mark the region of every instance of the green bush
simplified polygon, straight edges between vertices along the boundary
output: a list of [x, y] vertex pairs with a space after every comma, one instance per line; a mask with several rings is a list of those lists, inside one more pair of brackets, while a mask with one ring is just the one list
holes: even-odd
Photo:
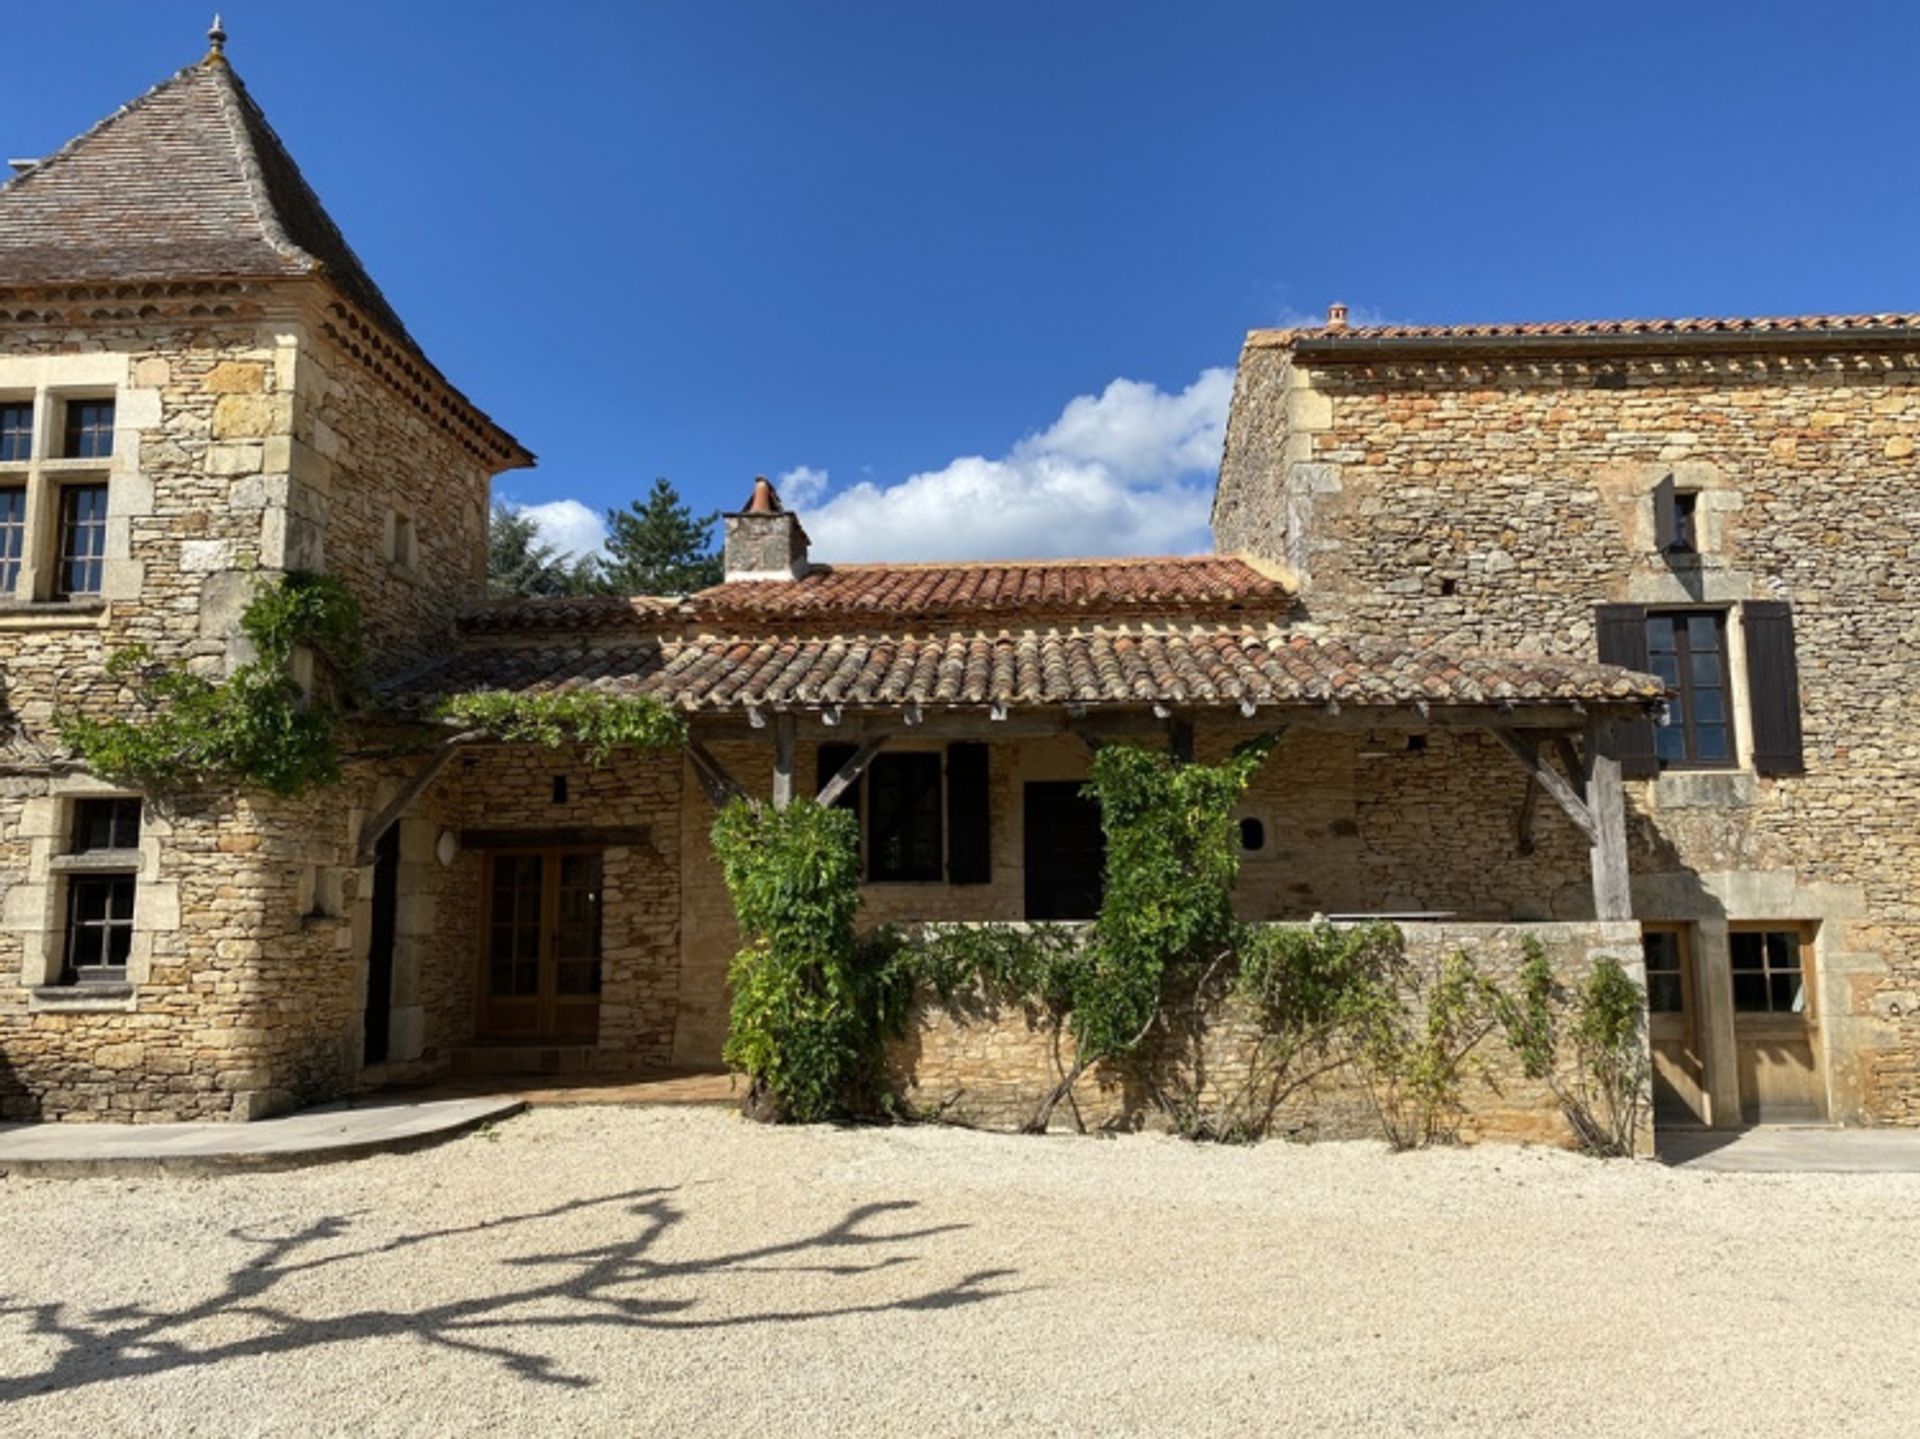
[[[1527, 1076], [1548, 1085], [1583, 1152], [1605, 1157], [1632, 1156], [1642, 1124], [1649, 1073], [1642, 1029], [1646, 993], [1610, 956], [1598, 960], [1577, 988], [1570, 992], [1554, 976], [1545, 951], [1529, 936], [1516, 994], [1495, 994], [1495, 1013]], [[1567, 1044], [1573, 1049], [1570, 1059], [1561, 1052]]]

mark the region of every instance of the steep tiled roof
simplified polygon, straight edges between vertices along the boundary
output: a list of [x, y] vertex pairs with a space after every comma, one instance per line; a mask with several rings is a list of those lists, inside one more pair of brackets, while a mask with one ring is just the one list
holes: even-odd
[[1556, 339], [1560, 338], [1803, 334], [1823, 332], [1911, 330], [1920, 343], [1920, 314], [1886, 313], [1880, 314], [1605, 320], [1466, 324], [1430, 326], [1413, 325], [1325, 326], [1250, 331], [1246, 343], [1249, 348], [1281, 348], [1303, 341]]
[[371, 278], [224, 57], [214, 54], [156, 86], [0, 189], [0, 277], [12, 284], [291, 276], [320, 272], [394, 337], [413, 345], [402, 323]]
[[1466, 705], [1586, 702], [1651, 703], [1664, 692], [1655, 678], [1606, 665], [1547, 658], [1459, 657], [1373, 644], [1355, 645], [1271, 627], [1231, 628], [1203, 625], [854, 636], [713, 635], [470, 647], [433, 671], [410, 681], [395, 698], [415, 704], [461, 690], [497, 688], [542, 692], [580, 689], [651, 695], [688, 710], [720, 710], [755, 705], [781, 707], [943, 705], [1259, 704]]
[[702, 616], [793, 621], [931, 620], [938, 617], [1061, 616], [1150, 612], [1212, 612], [1229, 609], [1285, 607], [1295, 589], [1289, 578], [1240, 558], [1202, 555], [1198, 557], [897, 565], [875, 564], [821, 565], [796, 581], [735, 581], [701, 591], [692, 598], [693, 609]]

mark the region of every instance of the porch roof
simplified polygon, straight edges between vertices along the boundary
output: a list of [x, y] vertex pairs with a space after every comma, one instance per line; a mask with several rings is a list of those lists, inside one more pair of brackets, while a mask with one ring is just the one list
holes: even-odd
[[649, 695], [689, 712], [938, 706], [1013, 708], [1158, 705], [1203, 708], [1325, 705], [1471, 707], [1612, 705], [1646, 710], [1665, 697], [1659, 679], [1613, 666], [1553, 657], [1465, 655], [1339, 639], [1273, 624], [1227, 625], [1197, 623], [956, 629], [922, 633], [868, 632], [823, 635], [754, 631], [548, 634], [539, 641], [471, 643], [439, 665], [392, 688], [392, 699], [407, 707], [423, 707], [443, 695], [478, 689]]

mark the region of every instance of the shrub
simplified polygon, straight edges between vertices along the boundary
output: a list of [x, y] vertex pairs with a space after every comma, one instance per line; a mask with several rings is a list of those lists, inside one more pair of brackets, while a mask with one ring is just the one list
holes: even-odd
[[[1642, 1030], [1646, 994], [1617, 961], [1603, 956], [1571, 994], [1556, 978], [1539, 942], [1528, 937], [1516, 995], [1495, 995], [1495, 1012], [1527, 1076], [1546, 1084], [1560, 1106], [1581, 1150], [1598, 1156], [1623, 1157], [1633, 1155], [1642, 1123], [1649, 1072]], [[1562, 1054], [1563, 1041], [1572, 1043], [1571, 1063]]]

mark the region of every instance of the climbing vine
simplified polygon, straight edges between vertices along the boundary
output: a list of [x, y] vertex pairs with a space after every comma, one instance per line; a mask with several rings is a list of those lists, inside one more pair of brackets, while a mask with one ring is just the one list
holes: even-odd
[[724, 1058], [748, 1078], [744, 1112], [757, 1119], [814, 1122], [862, 1108], [888, 1018], [898, 1019], [899, 1005], [890, 1003], [885, 964], [864, 964], [855, 932], [859, 874], [857, 825], [851, 813], [801, 800], [781, 810], [737, 798], [719, 813], [711, 835], [744, 942], [729, 971], [733, 997]]
[[[261, 582], [239, 623], [256, 654], [223, 680], [210, 679], [178, 663], [158, 659], [144, 645], [123, 648], [110, 657], [105, 672], [130, 690], [138, 716], [99, 718], [62, 711], [54, 720], [61, 741], [99, 776], [163, 797], [217, 784], [251, 785], [281, 796], [294, 796], [335, 781], [341, 772], [340, 715], [331, 691], [355, 684], [360, 660], [360, 614], [356, 600], [336, 578], [297, 572]], [[293, 671], [297, 651], [316, 653], [330, 667], [332, 684], [303, 687]]]
[[458, 694], [442, 700], [435, 711], [441, 720], [501, 741], [537, 744], [552, 748], [578, 744], [593, 764], [601, 764], [619, 748], [652, 749], [674, 748], [686, 741], [685, 723], [679, 714], [651, 697], [601, 694], [587, 691], [529, 693], [493, 690]]

